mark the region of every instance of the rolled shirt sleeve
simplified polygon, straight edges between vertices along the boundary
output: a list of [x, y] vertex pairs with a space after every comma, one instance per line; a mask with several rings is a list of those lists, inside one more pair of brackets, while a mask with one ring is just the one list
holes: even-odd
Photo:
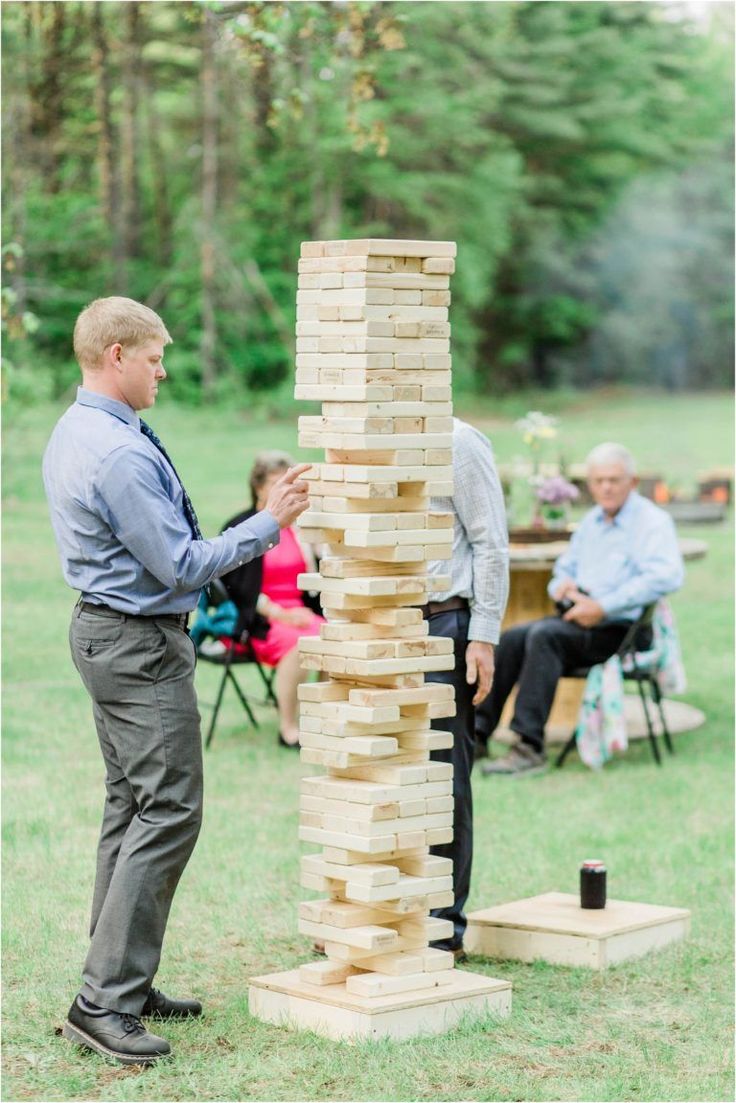
[[176, 507], [163, 480], [161, 468], [144, 454], [131, 448], [121, 448], [109, 454], [101, 465], [97, 482], [97, 507], [122, 545], [163, 585], [175, 593], [185, 593], [198, 590], [235, 567], [262, 554], [280, 541], [280, 526], [267, 510], [210, 540], [195, 540], [184, 516]]
[[457, 433], [454, 443], [455, 490], [453, 496], [454, 509], [466, 535], [472, 558], [472, 594], [469, 600], [471, 614], [468, 631], [469, 640], [492, 643], [498, 643], [509, 591], [509, 556], [507, 527], [503, 494], [490, 442], [475, 430]]

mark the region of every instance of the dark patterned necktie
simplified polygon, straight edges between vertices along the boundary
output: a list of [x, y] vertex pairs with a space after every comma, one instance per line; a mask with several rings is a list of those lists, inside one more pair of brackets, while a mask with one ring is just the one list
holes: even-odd
[[195, 540], [204, 540], [193, 505], [171, 459], [161, 441], [149, 425], [140, 418], [140, 430], [151, 442], [168, 462], [174, 472], [182, 490], [184, 512], [193, 536]]

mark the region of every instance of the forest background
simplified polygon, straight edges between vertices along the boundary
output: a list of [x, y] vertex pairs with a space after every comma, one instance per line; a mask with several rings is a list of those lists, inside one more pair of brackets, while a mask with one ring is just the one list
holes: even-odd
[[292, 388], [297, 256], [301, 240], [364, 236], [458, 240], [458, 267], [453, 282], [453, 356], [456, 390], [489, 395], [529, 388], [625, 383], [696, 389], [729, 386], [733, 359], [732, 77], [733, 11], [731, 3], [609, 2], [353, 3], [67, 2], [3, 3], [3, 96], [5, 179], [3, 268], [4, 398], [23, 402], [67, 397], [78, 376], [69, 340], [76, 315], [93, 297], [116, 293], [140, 299], [161, 313], [176, 342], [167, 353], [170, 395], [185, 402], [250, 401], [283, 410]]

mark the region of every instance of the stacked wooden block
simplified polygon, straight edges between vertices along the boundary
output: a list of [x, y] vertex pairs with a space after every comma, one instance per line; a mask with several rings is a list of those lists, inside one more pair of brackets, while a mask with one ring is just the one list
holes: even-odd
[[326, 548], [318, 573], [300, 576], [301, 587], [320, 591], [327, 622], [318, 637], [300, 641], [302, 667], [324, 673], [325, 681], [299, 686], [302, 761], [325, 768], [325, 775], [302, 779], [300, 839], [323, 847], [320, 854], [303, 857], [302, 886], [322, 892], [325, 898], [301, 904], [299, 930], [325, 945], [326, 960], [301, 966], [300, 981], [313, 986], [344, 984], [348, 994], [366, 997], [425, 990], [450, 983], [453, 956], [428, 945], [453, 934], [450, 922], [429, 917], [429, 910], [452, 904], [452, 863], [429, 853], [430, 846], [452, 840], [452, 767], [430, 761], [430, 750], [452, 746], [452, 733], [431, 730], [431, 719], [455, 714], [452, 687], [425, 682], [426, 672], [453, 668], [452, 640], [430, 637], [421, 611], [431, 592], [448, 588], [449, 578], [427, 577], [427, 561], [452, 557], [453, 514], [430, 512], [430, 497], [452, 494], [452, 418], [448, 310], [455, 243], [361, 240], [304, 243], [298, 269], [296, 398], [321, 401], [322, 415], [299, 418], [299, 444], [326, 449], [325, 460], [309, 472], [311, 509], [299, 519], [303, 537]]

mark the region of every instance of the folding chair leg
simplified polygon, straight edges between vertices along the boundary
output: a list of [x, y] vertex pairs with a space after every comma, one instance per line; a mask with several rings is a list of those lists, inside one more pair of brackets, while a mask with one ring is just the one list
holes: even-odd
[[672, 742], [665, 715], [661, 690], [655, 676], [650, 675], [649, 679], [650, 693], [658, 708], [661, 723], [664, 742], [669, 754], [674, 754], [674, 747]]
[[212, 715], [209, 730], [206, 738], [205, 745], [206, 750], [210, 747], [213, 737], [216, 722], [224, 693], [225, 686], [230, 668], [226, 667], [223, 673]]
[[657, 744], [650, 714], [648, 707], [642, 679], [636, 678], [638, 688], [646, 721], [648, 736], [655, 760], [658, 765], [662, 765], [660, 752]]
[[569, 753], [576, 745], [576, 731], [573, 732], [555, 761], [556, 768], [561, 768], [563, 765], [566, 758]]
[[256, 718], [231, 669], [227, 667], [226, 676], [232, 683], [243, 707], [246, 712], [251, 723], [256, 729], [260, 729]]
[[269, 702], [278, 708], [278, 702], [273, 689], [273, 681], [275, 670], [270, 677], [266, 674], [260, 662], [256, 662], [255, 664], [266, 691], [266, 696], [267, 702]]

